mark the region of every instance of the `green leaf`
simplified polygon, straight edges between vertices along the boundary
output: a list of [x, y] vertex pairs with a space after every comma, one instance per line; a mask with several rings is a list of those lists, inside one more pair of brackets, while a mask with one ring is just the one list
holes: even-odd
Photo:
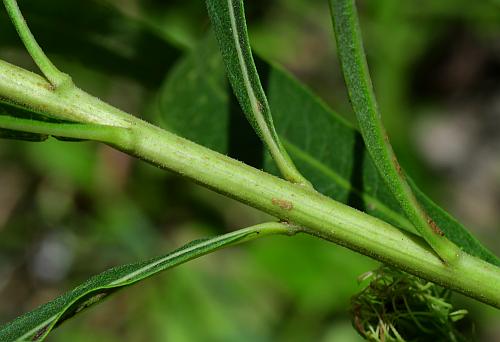
[[330, 0], [330, 5], [339, 59], [352, 106], [356, 116], [365, 145], [386, 185], [398, 202], [402, 210], [423, 238], [444, 262], [452, 263], [459, 257], [458, 248], [450, 241], [452, 232], [443, 232], [437, 222], [433, 221], [423, 209], [408, 183], [405, 174], [400, 165], [394, 152], [383, 124], [371, 81], [363, 45], [355, 3], [355, 0]]
[[283, 176], [294, 183], [309, 185], [308, 181], [302, 177], [293, 164], [281, 142], [275, 130], [270, 108], [259, 78], [250, 46], [245, 18], [243, 0], [206, 0], [209, 14], [222, 54], [228, 77], [237, 98], [247, 118], [260, 138], [265, 144]]
[[[317, 190], [334, 199], [357, 208], [405, 230], [418, 234], [412, 225], [406, 218], [399, 205], [385, 185], [366, 150], [360, 133], [348, 122], [332, 110], [320, 99], [288, 73], [275, 65], [270, 65], [268, 79], [268, 93], [270, 106], [274, 113], [274, 119], [279, 136], [301, 173], [310, 180]], [[411, 185], [418, 199], [429, 215], [452, 240], [469, 254], [477, 256], [493, 264], [500, 265], [500, 260], [489, 251], [457, 221], [423, 194], [410, 180]], [[189, 127], [190, 115], [178, 116], [174, 120], [183, 120], [185, 124], [172, 122], [167, 112], [164, 120], [167, 125], [176, 125], [183, 128], [176, 131], [180, 135], [190, 137], [199, 142], [203, 142], [203, 135], [228, 135], [227, 130], [218, 130], [201, 127], [195, 130]], [[210, 112], [196, 112], [198, 116], [212, 117], [216, 111], [223, 113], [227, 112], [228, 103], [222, 101], [212, 107]], [[185, 79], [168, 77], [167, 82], [173, 92], [172, 97], [176, 96], [175, 87], [181, 88]], [[265, 169], [271, 172], [278, 173], [269, 157], [265, 163]], [[184, 70], [186, 75], [199, 69], [192, 64]], [[180, 101], [176, 111], [182, 113], [185, 101]], [[227, 153], [227, 147], [217, 150], [222, 153]], [[175, 101], [170, 104], [171, 108], [176, 106]], [[189, 113], [189, 105], [184, 109]], [[197, 54], [197, 49], [191, 54]]]
[[161, 114], [159, 121], [160, 125], [174, 133], [178, 133], [191, 140], [215, 150], [223, 152], [227, 151], [228, 145], [228, 137], [229, 115], [229, 99], [226, 79], [224, 75], [224, 66], [216, 45], [215, 38], [211, 35], [197, 45], [194, 51], [189, 53], [170, 71], [169, 76], [160, 91], [159, 105]]
[[42, 341], [56, 327], [66, 320], [80, 313], [84, 310], [100, 302], [113, 293], [121, 289], [143, 280], [160, 272], [225, 247], [237, 244], [267, 235], [278, 234], [292, 234], [296, 231], [291, 226], [278, 223], [267, 223], [243, 229], [217, 237], [209, 239], [196, 240], [166, 255], [155, 258], [148, 261], [125, 265], [110, 269], [90, 279], [83, 284], [50, 302], [16, 319], [0, 328], [0, 341]]

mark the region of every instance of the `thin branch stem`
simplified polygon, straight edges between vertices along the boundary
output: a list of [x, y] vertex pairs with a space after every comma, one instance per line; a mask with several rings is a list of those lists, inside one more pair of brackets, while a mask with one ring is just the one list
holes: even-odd
[[[183, 249], [176, 253], [170, 254], [152, 263], [149, 263], [143, 267], [118, 279], [113, 280], [109, 285], [110, 287], [126, 283], [135, 278], [140, 274], [148, 274], [153, 269], [167, 260], [176, 258], [179, 255], [189, 255], [190, 258], [185, 260], [184, 262], [215, 252], [220, 249], [225, 248], [254, 240], [262, 237], [274, 235], [286, 235], [291, 236], [296, 234], [302, 230], [292, 225], [279, 222], [267, 222], [245, 228], [239, 229], [226, 234], [221, 235], [217, 237], [208, 239], [200, 245], [194, 245], [190, 248]], [[220, 244], [222, 241], [226, 241], [235, 239], [229, 243]]]
[[69, 86], [73, 84], [70, 76], [60, 71], [50, 60], [45, 54], [33, 35], [30, 30], [21, 12], [16, 0], [3, 0], [4, 4], [9, 16], [26, 48], [33, 59], [42, 72], [54, 88], [58, 89], [63, 86], [67, 85]]
[[382, 122], [370, 77], [362, 41], [358, 18], [354, 0], [330, 0], [330, 5], [339, 57], [352, 106], [357, 117], [361, 132], [367, 148], [379, 172], [390, 190], [395, 197], [404, 212], [420, 234], [445, 263], [452, 264], [459, 259], [461, 251], [455, 244], [448, 239], [437, 225], [427, 214], [420, 205], [406, 179], [403, 171], [398, 162]]
[[61, 123], [49, 122], [25, 119], [2, 115], [0, 115], [0, 128], [18, 131], [48, 135], [74, 139], [93, 140], [111, 144], [118, 139], [121, 140], [127, 140], [128, 133], [128, 129], [120, 127], [104, 125], [93, 124]]
[[[125, 135], [118, 134], [112, 144], [119, 149], [162, 168], [171, 170], [218, 192], [262, 210], [282, 220], [302, 227], [305, 232], [339, 244], [378, 260], [500, 308], [500, 268], [465, 253], [453, 264], [445, 265], [422, 239], [410, 233], [402, 231], [385, 222], [296, 184], [291, 183], [196, 144], [118, 110], [107, 110], [104, 105], [95, 106], [95, 98], [77, 93], [64, 93], [46, 92], [47, 85], [39, 77], [5, 62], [0, 62], [0, 98], [11, 99], [24, 108], [44, 108], [46, 113], [61, 117], [61, 108], [65, 109], [64, 116], [80, 118], [84, 122], [100, 123], [94, 113], [89, 112], [89, 108], [97, 108], [106, 122], [124, 123], [129, 133]], [[89, 119], [84, 119], [88, 115], [94, 115]]]

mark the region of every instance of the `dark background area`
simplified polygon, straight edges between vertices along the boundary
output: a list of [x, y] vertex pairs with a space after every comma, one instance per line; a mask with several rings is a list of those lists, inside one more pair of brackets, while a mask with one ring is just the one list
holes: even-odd
[[[89, 142], [69, 143], [51, 139], [41, 144], [0, 139], [0, 324], [51, 299], [106, 268], [159, 255], [193, 239], [218, 234], [265, 221], [266, 215], [104, 146]], [[491, 0], [476, 1], [454, 0], [367, 0], [358, 2], [366, 50], [376, 92], [385, 123], [401, 162], [420, 186], [432, 198], [470, 228], [483, 243], [499, 255], [500, 246], [500, 1]], [[204, 257], [114, 295], [111, 299], [63, 325], [50, 336], [49, 341], [174, 341], [279, 340], [360, 341], [349, 320], [349, 298], [360, 289], [356, 277], [378, 266], [376, 262], [338, 246], [303, 236], [293, 238], [273, 237]], [[156, 97], [170, 69], [210, 28], [203, 1], [106, 0], [26, 0], [19, 3], [37, 39], [58, 67], [70, 74], [80, 87], [122, 109], [156, 122]], [[354, 121], [336, 57], [327, 1], [288, 0], [252, 1], [246, 1], [251, 40], [256, 52], [285, 66], [341, 114]], [[456, 295], [456, 305], [468, 309], [479, 341], [500, 340], [500, 316], [497, 310]], [[4, 11], [0, 11], [0, 58], [36, 72], [35, 67], [19, 41]]]

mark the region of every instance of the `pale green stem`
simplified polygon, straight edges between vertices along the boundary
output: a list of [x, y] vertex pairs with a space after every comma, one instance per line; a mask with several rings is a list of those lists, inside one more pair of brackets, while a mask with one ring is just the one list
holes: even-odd
[[0, 66], [0, 97], [12, 100], [26, 108], [42, 107], [53, 116], [77, 117], [84, 122], [99, 123], [95, 113], [90, 120], [84, 120], [90, 107], [102, 113], [104, 124], [110, 121], [123, 123], [128, 129], [129, 134], [118, 134], [113, 144], [121, 150], [145, 160], [160, 167], [174, 171], [218, 192], [229, 196], [275, 216], [282, 220], [302, 226], [307, 233], [332, 241], [378, 260], [500, 308], [500, 268], [465, 253], [452, 265], [444, 265], [422, 238], [398, 229], [385, 222], [298, 185], [293, 184], [201, 146], [117, 110], [105, 110], [106, 106], [96, 105], [94, 98], [77, 93], [73, 96], [48, 91], [46, 82], [40, 77], [1, 61]]
[[[92, 96], [76, 87], [65, 88], [65, 91], [54, 91], [53, 87], [43, 78], [38, 75], [0, 60], [0, 102], [8, 103], [16, 106], [25, 107], [31, 111], [58, 119], [83, 123], [93, 123], [103, 125], [126, 127], [130, 126], [130, 115]], [[29, 105], [27, 108], [25, 100], [26, 92], [26, 87], [30, 87], [34, 84], [38, 84], [32, 91]]]
[[8, 116], [0, 115], [0, 128], [24, 132], [42, 134], [75, 139], [92, 140], [112, 144], [118, 140], [126, 140], [129, 130], [121, 127], [93, 124], [63, 123], [57, 123], [25, 119]]
[[337, 44], [337, 49], [352, 106], [356, 115], [365, 144], [379, 172], [406, 215], [420, 234], [446, 264], [453, 264], [460, 256], [461, 250], [447, 238], [437, 225], [427, 214], [420, 205], [406, 179], [390, 143], [381, 118], [370, 77], [362, 41], [356, 9], [354, 0], [330, 0], [332, 16]]
[[3, 0], [7, 12], [27, 50], [39, 68], [55, 89], [57, 89], [63, 86], [72, 86], [72, 81], [70, 76], [58, 70], [55, 66], [45, 54], [37, 42], [30, 30], [20, 10], [16, 0]]

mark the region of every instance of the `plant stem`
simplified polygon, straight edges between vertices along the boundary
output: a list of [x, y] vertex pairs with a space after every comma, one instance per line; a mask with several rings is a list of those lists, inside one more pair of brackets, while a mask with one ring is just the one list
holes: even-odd
[[[57, 119], [83, 123], [93, 123], [103, 125], [126, 127], [130, 126], [130, 115], [106, 103], [74, 86], [63, 91], [54, 91], [53, 87], [42, 77], [36, 74], [15, 66], [4, 61], [0, 60], [0, 102], [4, 102], [16, 106], [28, 109], [33, 112]], [[26, 103], [26, 91], [30, 90], [30, 97], [28, 106]]]
[[62, 295], [48, 303], [37, 308], [0, 327], [0, 341], [39, 341], [44, 340], [50, 332], [68, 319], [73, 317], [89, 307], [98, 303], [118, 291], [152, 276], [192, 260], [216, 251], [270, 235], [286, 235], [291, 236], [301, 231], [296, 227], [288, 224], [276, 222], [267, 222], [206, 239], [193, 241], [165, 255], [141, 262], [111, 268], [89, 279], [72, 290]]
[[421, 238], [401, 231], [391, 225], [329, 198], [256, 169], [205, 148], [146, 123], [138, 124], [133, 130], [132, 146], [121, 145], [123, 150], [153, 164], [176, 172], [223, 194], [262, 210], [281, 219], [306, 227], [307, 233], [332, 241], [414, 274], [454, 289], [496, 306], [500, 308], [500, 269], [477, 258], [461, 253], [460, 258], [452, 265], [445, 265], [441, 261]]
[[54, 88], [54, 89], [58, 89], [63, 86], [67, 86], [71, 87], [73, 83], [70, 76], [58, 70], [55, 66], [45, 54], [37, 42], [30, 30], [20, 10], [16, 0], [3, 0], [4, 4], [9, 16], [26, 48], [33, 59], [42, 72]]
[[404, 212], [420, 234], [445, 263], [452, 264], [460, 257], [461, 250], [448, 239], [437, 225], [426, 213], [419, 203], [405, 178], [404, 173], [397, 160], [382, 122], [370, 77], [362, 41], [356, 9], [354, 0], [330, 0], [330, 5], [339, 57], [352, 106], [357, 117], [361, 132], [367, 148], [378, 170], [388, 187], [399, 203]]
[[101, 125], [95, 124], [62, 123], [58, 123], [24, 119], [8, 116], [0, 115], [0, 128], [18, 131], [48, 135], [75, 139], [92, 140], [112, 144], [118, 140], [123, 141], [127, 140], [128, 129], [114, 126]]
[[128, 129], [129, 134], [118, 134], [112, 144], [119, 149], [165, 169], [174, 171], [218, 192], [262, 210], [283, 220], [303, 227], [307, 233], [329, 240], [411, 273], [500, 308], [500, 268], [465, 253], [453, 264], [445, 266], [421, 238], [393, 227], [389, 224], [299, 185], [291, 183], [196, 144], [115, 109], [107, 110], [105, 105], [95, 103], [95, 98], [78, 93], [64, 94], [48, 91], [46, 81], [31, 73], [0, 61], [0, 98], [12, 100], [25, 108], [44, 108], [44, 112], [56, 117], [78, 117], [83, 122], [99, 123], [99, 117], [88, 108], [99, 110], [104, 125], [110, 122], [121, 123]]

